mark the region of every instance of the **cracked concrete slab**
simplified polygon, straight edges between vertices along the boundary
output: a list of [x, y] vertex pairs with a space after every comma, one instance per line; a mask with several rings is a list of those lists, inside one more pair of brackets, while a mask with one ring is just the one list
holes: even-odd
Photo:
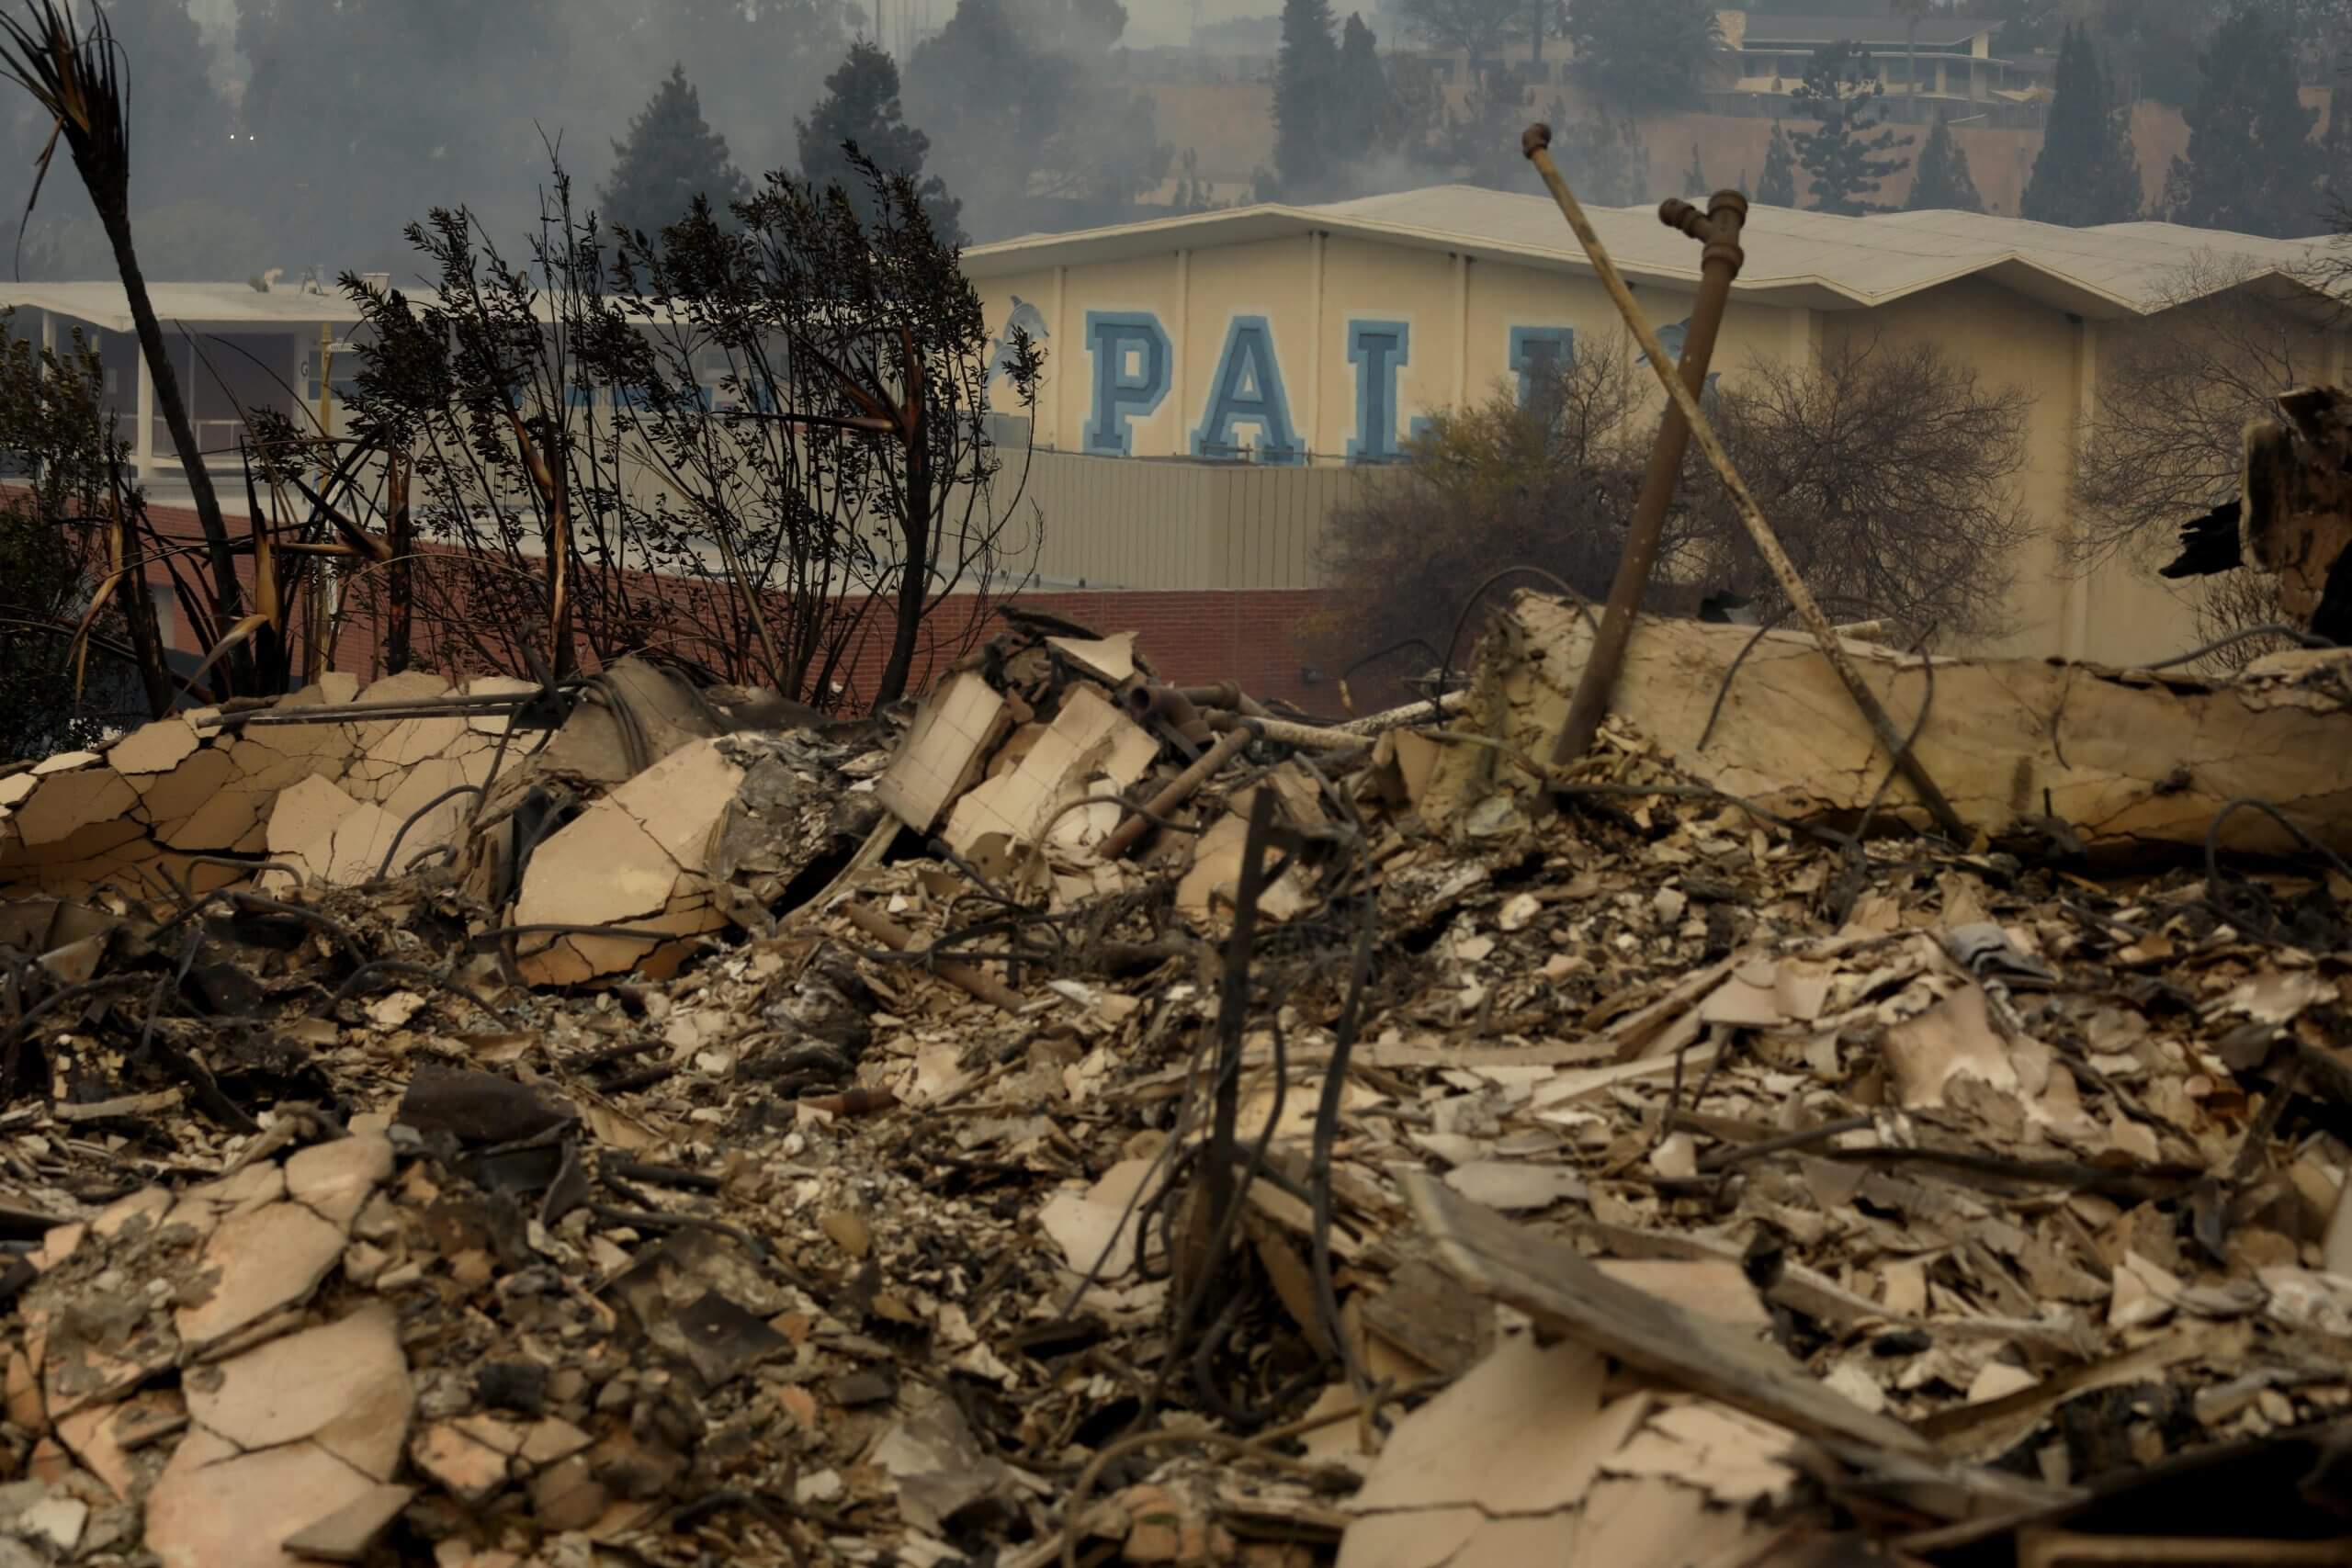
[[190, 1419], [248, 1452], [308, 1438], [377, 1482], [390, 1481], [398, 1466], [413, 1405], [413, 1389], [392, 1308], [375, 1302], [332, 1324], [279, 1337], [212, 1367], [192, 1371], [186, 1382]]
[[247, 1454], [225, 1453], [194, 1436], [182, 1443], [148, 1497], [144, 1542], [164, 1568], [297, 1568], [302, 1560], [285, 1548], [290, 1538], [377, 1495], [379, 1483], [312, 1442], [301, 1441]]
[[[2065, 823], [2092, 852], [2121, 855], [2146, 845], [2201, 845], [2222, 806], [2235, 797], [2261, 797], [2331, 849], [2352, 852], [2352, 706], [2345, 696], [2352, 650], [2292, 651], [2256, 661], [2231, 680], [2021, 660], [1925, 660], [1854, 641], [1846, 649], [1900, 728], [1929, 704], [1915, 753], [1965, 822], [1992, 835], [2038, 834], [2040, 818]], [[1636, 620], [1612, 707], [1657, 746], [1662, 760], [1691, 778], [1796, 818], [1851, 819], [1878, 795], [1890, 761], [1821, 652], [1804, 634], [1642, 616]], [[1592, 639], [1573, 605], [1525, 592], [1510, 607], [1510, 633], [1487, 638], [1473, 702], [1454, 728], [1497, 739], [1521, 757], [1548, 758]], [[1463, 820], [1481, 802], [1528, 798], [1544, 784], [1489, 746], [1450, 746], [1437, 762], [1424, 814], [1433, 820]], [[2301, 849], [2293, 835], [2260, 812], [2236, 811], [2221, 823], [2221, 848], [2281, 854]], [[1928, 820], [1907, 783], [1899, 776], [1885, 788], [1880, 815], [1920, 826]]]
[[279, 1201], [224, 1218], [207, 1242], [200, 1265], [212, 1280], [209, 1295], [180, 1306], [175, 1320], [180, 1336], [192, 1348], [210, 1345], [310, 1296], [340, 1257], [345, 1239], [344, 1230], [297, 1203]]

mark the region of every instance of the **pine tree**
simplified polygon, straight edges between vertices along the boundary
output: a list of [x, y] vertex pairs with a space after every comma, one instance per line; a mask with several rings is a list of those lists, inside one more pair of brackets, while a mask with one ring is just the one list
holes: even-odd
[[1334, 39], [1334, 18], [1328, 0], [1284, 0], [1274, 85], [1275, 166], [1285, 198], [1312, 200], [1327, 194], [1343, 160], [1334, 143], [1340, 54]]
[[2301, 105], [2287, 33], [2270, 13], [2253, 0], [2242, 0], [2202, 56], [2200, 91], [2186, 115], [2190, 133], [2187, 154], [2175, 159], [2167, 176], [2165, 198], [2174, 222], [2283, 239], [2316, 233], [2327, 227], [2322, 194], [2322, 150], [2310, 140], [2317, 111]]
[[1342, 167], [1361, 162], [1378, 147], [1389, 144], [1391, 133], [1399, 130], [1399, 110], [1378, 51], [1376, 36], [1360, 15], [1351, 12], [1342, 28], [1332, 96], [1332, 113], [1328, 133], [1333, 140], [1333, 162]]
[[1577, 0], [1571, 10], [1568, 32], [1577, 76], [1611, 101], [1687, 105], [1705, 84], [1710, 61], [1723, 45], [1720, 26], [1712, 0]]
[[1849, 216], [1886, 209], [1870, 199], [1883, 180], [1903, 170], [1908, 160], [1889, 154], [1914, 140], [1884, 126], [1883, 85], [1876, 78], [1865, 50], [1853, 40], [1840, 40], [1815, 50], [1793, 98], [1816, 120], [1816, 130], [1796, 133], [1792, 139], [1797, 157], [1811, 177], [1815, 209]]
[[678, 65], [632, 121], [627, 141], [614, 143], [616, 161], [610, 181], [600, 193], [605, 224], [651, 232], [675, 223], [686, 214], [696, 197], [704, 197], [722, 215], [729, 203], [749, 197], [749, 183], [729, 161], [726, 142], [703, 119], [698, 96]]
[[1917, 161], [1912, 191], [1905, 204], [1905, 210], [1954, 210], [1971, 212], [1984, 212], [1983, 199], [1975, 185], [1965, 154], [1939, 115]]
[[2142, 198], [2141, 176], [2130, 140], [2128, 107], [2117, 105], [2106, 73], [2086, 28], [2075, 26], [2066, 31], [2056, 71], [2055, 96], [2050, 107], [2044, 139], [2020, 201], [2019, 215], [2040, 221], [2079, 227], [2131, 220], [2139, 215]]
[[1756, 198], [1758, 204], [1790, 208], [1795, 207], [1798, 200], [1794, 176], [1795, 156], [1788, 137], [1777, 119], [1773, 125]]
[[960, 203], [948, 194], [940, 177], [923, 174], [931, 140], [923, 131], [907, 125], [901, 106], [899, 72], [893, 57], [871, 40], [855, 39], [843, 62], [825, 81], [827, 95], [806, 119], [796, 118], [795, 124], [802, 175], [814, 186], [838, 185], [845, 191], [862, 223], [872, 225], [876, 197], [866, 182], [854, 171], [845, 149], [854, 146], [885, 173], [914, 179], [935, 233], [952, 244], [960, 236]]
[[1691, 147], [1691, 161], [1683, 175], [1683, 196], [1693, 200], [1702, 200], [1711, 193], [1703, 168], [1699, 144], [1694, 141]]
[[1648, 150], [1636, 122], [1630, 114], [1616, 114], [1598, 106], [1577, 119], [1562, 124], [1555, 139], [1555, 155], [1573, 186], [1595, 206], [1635, 206], [1653, 199]]

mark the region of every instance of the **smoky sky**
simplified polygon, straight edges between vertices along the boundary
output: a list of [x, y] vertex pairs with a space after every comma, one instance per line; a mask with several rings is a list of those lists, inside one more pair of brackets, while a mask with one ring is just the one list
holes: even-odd
[[[436, 207], [472, 207], [502, 243], [521, 253], [550, 185], [550, 145], [559, 150], [582, 207], [593, 206], [618, 140], [674, 63], [683, 66], [736, 164], [752, 175], [796, 162], [792, 118], [808, 110], [855, 34], [872, 31], [871, 13], [839, 0], [106, 0], [130, 88], [134, 231], [144, 269], [155, 278], [243, 279], [265, 269], [389, 270], [404, 279], [418, 270], [401, 231]], [[71, 165], [62, 153], [43, 187], [17, 264], [25, 277], [109, 277], [114, 268]], [[0, 87], [0, 195], [12, 221], [21, 215], [48, 127], [19, 89]], [[884, 0], [895, 22], [909, 0]]]

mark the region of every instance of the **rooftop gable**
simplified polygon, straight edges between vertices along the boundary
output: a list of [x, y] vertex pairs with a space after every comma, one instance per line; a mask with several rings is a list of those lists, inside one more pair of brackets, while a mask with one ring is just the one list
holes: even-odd
[[[1991, 215], [1927, 211], [1852, 218], [1759, 205], [1751, 209], [1737, 295], [1761, 302], [1834, 310], [1868, 308], [1977, 275], [2056, 308], [2096, 318], [2150, 314], [2181, 302], [2183, 282], [2194, 274], [2234, 285], [2271, 277], [2300, 284], [2329, 241], [2323, 237], [2285, 242], [2154, 222], [2073, 229]], [[1445, 185], [1312, 207], [1262, 205], [1063, 234], [1033, 236], [973, 248], [966, 253], [967, 271], [977, 277], [1324, 232], [1572, 272], [1589, 271], [1589, 264], [1547, 197]], [[1634, 281], [1696, 287], [1700, 248], [1657, 221], [1654, 208], [1588, 209], [1619, 269]]]

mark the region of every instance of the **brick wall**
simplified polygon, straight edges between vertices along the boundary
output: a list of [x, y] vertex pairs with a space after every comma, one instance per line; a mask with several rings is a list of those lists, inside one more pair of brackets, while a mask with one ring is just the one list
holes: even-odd
[[[1334, 602], [1332, 593], [1318, 590], [1080, 591], [1024, 593], [1016, 603], [1093, 627], [1106, 636], [1133, 630], [1138, 650], [1171, 683], [1191, 684], [1234, 679], [1252, 696], [1285, 700], [1311, 712], [1339, 713], [1334, 671], [1324, 669], [1315, 680], [1306, 678], [1319, 660], [1305, 637], [1307, 619]], [[975, 618], [989, 619], [991, 606], [971, 597], [953, 596], [934, 612], [917, 658], [913, 688], [919, 690], [974, 640], [966, 634], [977, 630], [980, 641], [1001, 628], [1001, 622], [975, 627]], [[869, 694], [877, 683], [888, 653], [889, 606], [876, 604], [849, 661], [850, 691]], [[355, 617], [346, 620], [336, 649], [335, 667], [368, 677], [377, 673], [377, 627]], [[151, 506], [156, 528], [177, 540], [201, 536], [192, 511]], [[153, 584], [169, 581], [163, 563], [150, 559], [147, 575]], [[193, 646], [183, 623], [173, 641], [183, 649]], [[250, 560], [240, 558], [240, 575], [251, 589]]]

